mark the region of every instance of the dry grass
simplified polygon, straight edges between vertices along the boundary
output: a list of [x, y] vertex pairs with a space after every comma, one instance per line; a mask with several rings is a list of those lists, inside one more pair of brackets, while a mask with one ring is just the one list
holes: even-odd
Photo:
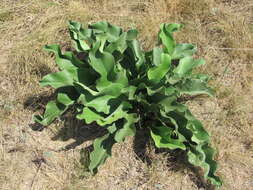
[[[140, 32], [140, 39], [144, 47], [148, 49], [152, 47], [156, 38], [159, 24], [163, 22], [177, 22], [186, 24], [184, 30], [177, 34], [178, 41], [196, 43], [199, 48], [198, 56], [203, 56], [207, 61], [207, 65], [200, 70], [213, 76], [212, 84], [218, 92], [215, 98], [200, 98], [188, 103], [193, 111], [203, 122], [212, 135], [212, 143], [218, 149], [217, 160], [219, 164], [218, 174], [224, 179], [223, 190], [248, 190], [253, 189], [253, 68], [253, 5], [250, 0], [158, 0], [154, 1], [148, 0], [130, 1], [116, 0], [112, 1], [102, 0], [74, 0], [68, 1], [50, 0], [2, 0], [0, 4], [0, 115], [0, 189], [7, 190], [16, 189], [27, 190], [54, 189], [77, 190], [110, 189], [121, 190], [125, 189], [148, 190], [210, 189], [209, 185], [202, 182], [194, 170], [178, 160], [182, 155], [175, 158], [173, 154], [157, 154], [151, 149], [146, 152], [152, 160], [152, 165], [148, 166], [136, 157], [132, 147], [133, 139], [129, 138], [126, 143], [115, 146], [113, 150], [113, 157], [107, 161], [96, 176], [92, 177], [85, 172], [85, 166], [79, 162], [79, 150], [88, 146], [90, 141], [66, 151], [60, 151], [61, 148], [78, 140], [82, 133], [93, 132], [89, 127], [83, 132], [70, 121], [71, 129], [62, 130], [63, 121], [59, 121], [41, 132], [30, 130], [31, 116], [35, 111], [40, 111], [50, 97], [51, 89], [47, 88], [39, 88], [38, 80], [47, 73], [55, 70], [52, 58], [41, 49], [46, 44], [59, 43], [64, 49], [70, 46], [66, 24], [70, 19], [85, 23], [102, 20], [106, 20], [124, 28], [136, 27]], [[55, 137], [61, 131], [61, 138]]]

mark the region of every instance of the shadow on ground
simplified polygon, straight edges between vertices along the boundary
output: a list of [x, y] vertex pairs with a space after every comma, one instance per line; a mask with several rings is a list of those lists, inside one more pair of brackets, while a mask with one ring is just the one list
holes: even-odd
[[[76, 112], [74, 107], [71, 107], [60, 119], [65, 124], [59, 130], [57, 134], [51, 139], [54, 141], [59, 140], [63, 141], [67, 141], [70, 139], [74, 139], [74, 142], [65, 146], [61, 151], [65, 151], [73, 149], [87, 141], [92, 141], [99, 137], [103, 136], [107, 132], [106, 129], [99, 126], [94, 123], [87, 125], [82, 121], [75, 118]], [[182, 171], [182, 172], [186, 169], [190, 169], [189, 177], [199, 189], [213, 190], [215, 188], [204, 180], [201, 173], [199, 169], [194, 167], [188, 163], [186, 153], [181, 150], [176, 150], [160, 149], [155, 148], [155, 154], [165, 154], [167, 157], [167, 169], [175, 172]], [[150, 143], [149, 130], [144, 128], [137, 128], [136, 134], [133, 141], [133, 150], [136, 154], [136, 158], [144, 162], [149, 166], [153, 165], [152, 164], [152, 160], [147, 150], [148, 147], [153, 146]], [[23, 104], [25, 109], [43, 112], [44, 109], [48, 101], [55, 99], [55, 93], [50, 95], [41, 94], [37, 96], [32, 96], [27, 98], [27, 99]], [[93, 149], [92, 145], [80, 150], [81, 156], [80, 162], [85, 170], [88, 168], [89, 154]], [[37, 123], [33, 123], [29, 126], [35, 131], [41, 131], [45, 129], [45, 127]]]
[[[214, 190], [214, 186], [213, 186], [209, 183], [202, 177], [203, 175], [199, 169], [191, 165], [187, 160], [187, 156], [185, 151], [181, 150], [179, 150], [159, 149], [153, 146], [154, 150], [155, 148], [155, 154], [165, 154], [167, 157], [166, 165], [167, 169], [172, 171], [177, 172], [179, 171], [184, 172], [185, 169], [188, 169], [192, 172], [188, 172], [189, 177], [198, 188], [198, 189], [213, 190]], [[133, 149], [137, 156], [137, 159], [139, 159], [146, 163], [147, 163], [148, 167], [152, 165], [152, 160], [148, 154], [147, 151], [148, 146], [151, 146], [150, 144], [149, 131], [148, 129], [145, 129], [141, 128], [143, 129], [138, 129], [134, 138]]]

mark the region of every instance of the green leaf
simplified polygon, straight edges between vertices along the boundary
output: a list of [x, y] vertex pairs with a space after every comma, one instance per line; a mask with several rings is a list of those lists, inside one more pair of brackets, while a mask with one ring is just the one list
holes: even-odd
[[196, 46], [195, 46], [192, 44], [176, 44], [175, 48], [172, 55], [172, 59], [180, 59], [186, 57], [192, 56], [197, 50]]
[[185, 81], [185, 82], [177, 84], [176, 86], [181, 96], [183, 94], [193, 95], [206, 94], [210, 96], [213, 96], [214, 94], [214, 90], [207, 86], [206, 82], [202, 82], [204, 81], [197, 79], [193, 79], [189, 80], [189, 79]]
[[194, 165], [203, 168], [205, 172], [204, 177], [209, 180], [214, 185], [218, 186], [218, 187], [222, 185], [222, 183], [221, 179], [214, 174], [216, 170], [217, 166], [216, 162], [213, 159], [214, 154], [214, 150], [207, 144], [203, 144], [205, 145], [201, 145], [193, 146], [191, 147], [187, 154], [189, 162]]
[[115, 111], [108, 116], [103, 118], [100, 118], [100, 119], [96, 121], [100, 126], [103, 126], [111, 124], [114, 122], [115, 122], [120, 119], [125, 118], [126, 118], [130, 117], [126, 110], [131, 108], [133, 106], [127, 102], [122, 102], [115, 110]]
[[197, 66], [205, 64], [205, 61], [202, 59], [196, 60], [191, 57], [185, 57], [181, 59], [180, 58], [179, 64], [173, 72], [179, 75], [179, 76], [183, 76], [187, 74], [191, 74], [193, 68], [197, 67]]
[[160, 148], [179, 149], [186, 150], [186, 148], [183, 142], [186, 140], [183, 138], [178, 138], [182, 136], [177, 136], [177, 134], [175, 134], [173, 135], [178, 137], [176, 138], [172, 138], [173, 132], [173, 131], [171, 128], [163, 126], [153, 126], [155, 127], [151, 127], [151, 136], [153, 139], [155, 143], [156, 147]]
[[75, 73], [76, 69], [71, 69], [69, 70], [65, 70], [58, 72], [46, 75], [40, 82], [41, 87], [42, 86], [45, 86], [49, 85], [53, 87], [53, 88], [57, 88], [66, 86], [70, 86], [73, 85], [74, 79], [73, 80]]
[[73, 86], [73, 83], [78, 81], [83, 83], [89, 85], [94, 82], [94, 80], [96, 77], [92, 71], [88, 69], [83, 68], [77, 69], [79, 68], [70, 68], [62, 71], [61, 71], [46, 75], [40, 82], [41, 86], [45, 86], [49, 85], [55, 88], [58, 88], [66, 86]]
[[66, 94], [62, 92], [59, 92], [57, 96], [57, 101], [51, 101], [46, 105], [46, 109], [44, 114], [43, 116], [39, 115], [37, 115], [33, 116], [33, 121], [39, 123], [44, 126], [46, 126], [52, 123], [55, 119], [61, 115], [67, 110], [69, 106], [73, 104], [75, 101], [72, 99]]
[[86, 124], [89, 124], [100, 119], [102, 119], [104, 118], [100, 115], [94, 112], [90, 109], [87, 107], [85, 107], [82, 112], [82, 113], [77, 115], [77, 119], [81, 119], [80, 120], [84, 119]]
[[111, 151], [112, 147], [115, 142], [112, 135], [111, 134], [107, 134], [103, 136], [96, 139], [93, 144], [94, 150], [91, 152], [90, 157], [90, 161], [89, 169], [92, 173], [96, 173], [97, 172], [97, 168], [105, 162], [107, 158], [111, 156]]
[[134, 56], [135, 67], [137, 71], [142, 67], [145, 61], [145, 57], [143, 52], [140, 46], [140, 45], [136, 39], [132, 40], [132, 41], [128, 43], [129, 47], [132, 51]]
[[117, 132], [117, 128], [115, 124], [115, 122], [114, 124], [108, 127], [107, 128], [108, 132], [111, 134], [113, 134], [116, 130]]
[[112, 25], [108, 23], [107, 38], [107, 39], [109, 42], [113, 42], [117, 40], [119, 37], [122, 31], [122, 30], [121, 28], [114, 25]]
[[127, 86], [129, 81], [128, 80], [126, 73], [126, 71], [121, 68], [122, 70], [116, 72], [115, 77], [111, 80], [109, 81], [113, 81], [112, 82], [121, 84], [124, 88], [125, 87]]
[[121, 93], [125, 94], [128, 98], [130, 100], [134, 100], [135, 92], [136, 94], [137, 87], [133, 86], [128, 86], [128, 87], [121, 89]]
[[165, 51], [171, 55], [172, 55], [173, 52], [176, 45], [176, 43], [173, 37], [172, 33], [178, 30], [182, 27], [182, 25], [174, 23], [170, 24], [161, 24], [160, 27], [159, 35], [159, 39], [165, 47]]
[[107, 32], [108, 28], [108, 23], [103, 21], [99, 21], [101, 22], [97, 22], [93, 24], [91, 24], [90, 23], [89, 28], [94, 29], [95, 29], [96, 32], [100, 31], [103, 32]]
[[127, 33], [127, 40], [129, 41], [133, 40], [137, 38], [138, 32], [136, 29], [130, 29], [132, 30], [128, 30]]
[[47, 45], [43, 48], [47, 51], [52, 52], [55, 54], [56, 58], [56, 63], [60, 68], [61, 70], [65, 69], [69, 69], [77, 67], [87, 67], [87, 65], [83, 62], [78, 59], [72, 52], [66, 52], [63, 55], [60, 49], [59, 45]]
[[[101, 93], [97, 91], [92, 89], [86, 85], [83, 84], [83, 83], [77, 82], [75, 82], [73, 83], [78, 92], [84, 95], [88, 95], [86, 94], [88, 93], [93, 96], [98, 96], [98, 95]], [[91, 98], [93, 99], [95, 97]]]
[[83, 29], [81, 24], [77, 22], [69, 21], [69, 27], [70, 35], [74, 43], [75, 47], [78, 52], [82, 52], [85, 51], [90, 50], [90, 43], [92, 42], [91, 37], [91, 33], [93, 32], [89, 29]]
[[62, 104], [66, 106], [72, 105], [74, 102], [67, 94], [63, 93], [59, 92], [61, 93], [58, 93], [57, 98], [57, 102]]
[[199, 144], [200, 143], [209, 142], [209, 136], [208, 134], [204, 129], [202, 125], [199, 120], [194, 119], [196, 120], [188, 121], [186, 128], [190, 130], [192, 133], [193, 134], [191, 139], [194, 143], [195, 142]]
[[125, 116], [125, 120], [122, 128], [118, 130], [117, 131], [114, 138], [116, 142], [120, 142], [124, 141], [124, 139], [128, 136], [134, 136], [136, 132], [135, 124], [139, 119], [136, 114], [128, 114]]
[[208, 82], [211, 78], [211, 77], [205, 74], [193, 74], [191, 75], [193, 79], [198, 79], [204, 82]]
[[105, 52], [106, 51], [110, 53], [112, 53], [117, 50], [118, 51], [121, 53], [122, 53], [126, 50], [127, 46], [127, 41], [126, 43], [127, 37], [127, 33], [125, 32], [123, 33], [116, 39], [110, 44], [105, 48]]
[[159, 66], [161, 63], [161, 56], [163, 52], [161, 48], [157, 47], [156, 46], [153, 50], [153, 63], [155, 66]]
[[104, 114], [109, 114], [110, 112], [110, 106], [108, 104], [109, 101], [114, 98], [113, 96], [109, 95], [103, 95], [105, 96], [100, 96], [96, 98], [95, 98], [86, 104], [86, 106], [94, 108], [96, 111], [106, 113]]
[[112, 70], [115, 63], [114, 64], [114, 59], [112, 55], [108, 53], [104, 52], [105, 53], [97, 53], [97, 55], [95, 51], [94, 52], [90, 52], [89, 55], [90, 60], [90, 64], [96, 72], [97, 72], [102, 76], [107, 76], [110, 71]]
[[171, 62], [171, 58], [169, 54], [162, 53], [161, 56], [161, 64], [152, 68], [148, 70], [148, 76], [149, 80], [156, 82], [154, 83], [160, 82], [160, 81], [167, 73], [170, 69]]
[[78, 22], [73, 21], [69, 21], [69, 28], [73, 30], [79, 31], [81, 28], [81, 24]]
[[87, 42], [83, 40], [79, 40], [80, 47], [83, 48], [81, 50], [85, 51], [90, 49], [90, 47]]

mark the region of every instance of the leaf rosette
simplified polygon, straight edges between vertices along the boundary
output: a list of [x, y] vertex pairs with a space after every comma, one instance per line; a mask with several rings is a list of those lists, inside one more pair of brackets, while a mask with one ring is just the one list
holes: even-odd
[[94, 150], [90, 154], [90, 163], [89, 168], [92, 173], [96, 173], [99, 166], [110, 156], [113, 145], [118, 142], [122, 142], [127, 136], [134, 136], [138, 127], [150, 129], [150, 136], [154, 141], [155, 146], [159, 148], [179, 149], [187, 151], [188, 161], [192, 164], [204, 169], [204, 177], [217, 186], [221, 186], [221, 180], [215, 174], [217, 163], [213, 160], [214, 149], [210, 147], [210, 138], [200, 121], [195, 118], [187, 107], [178, 99], [183, 95], [189, 96], [203, 94], [212, 96], [214, 92], [207, 84], [209, 77], [203, 74], [194, 74], [193, 70], [206, 62], [202, 59], [193, 59], [193, 55], [196, 51], [196, 47], [192, 44], [177, 44], [173, 37], [173, 32], [177, 31], [183, 26], [179, 24], [161, 24], [158, 36], [158, 45], [150, 51], [143, 51], [137, 39], [137, 30], [133, 29], [126, 31], [107, 22], [99, 22], [83, 27], [80, 23], [69, 21], [69, 30], [76, 52], [84, 56], [79, 57], [71, 51], [62, 52], [58, 45], [46, 45], [45, 50], [55, 53], [56, 61], [60, 71], [46, 75], [40, 82], [41, 86], [50, 86], [57, 89], [57, 96], [55, 101], [51, 101], [47, 104], [44, 116], [38, 115], [34, 116], [34, 121], [46, 126], [53, 122], [56, 118], [63, 114], [71, 105], [75, 104], [79, 105], [76, 117], [87, 124], [94, 123], [106, 129], [107, 133], [103, 136], [96, 139], [93, 143]]

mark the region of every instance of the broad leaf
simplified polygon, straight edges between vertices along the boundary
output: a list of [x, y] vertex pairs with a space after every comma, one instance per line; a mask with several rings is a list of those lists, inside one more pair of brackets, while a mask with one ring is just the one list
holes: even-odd
[[112, 147], [115, 142], [112, 135], [111, 134], [107, 134], [101, 137], [96, 139], [93, 144], [94, 150], [91, 152], [90, 157], [91, 163], [90, 161], [89, 169], [92, 173], [96, 173], [97, 172], [97, 168], [105, 162], [107, 158], [111, 156], [111, 151]]
[[77, 115], [77, 119], [81, 119], [80, 120], [84, 119], [87, 124], [89, 124], [100, 119], [102, 119], [104, 118], [100, 115], [94, 112], [90, 109], [87, 107], [84, 108], [82, 113]]
[[191, 79], [193, 80], [187, 80], [184, 82], [177, 85], [176, 86], [180, 94], [197, 95], [202, 94], [206, 94], [210, 96], [213, 96], [214, 94], [214, 90], [207, 86], [206, 82], [204, 82], [201, 80], [195, 79]]
[[202, 145], [193, 146], [191, 147], [187, 154], [188, 158], [188, 161], [192, 164], [196, 166], [200, 166], [202, 169], [203, 167], [205, 172], [204, 177], [207, 179], [211, 181], [211, 183], [217, 186], [221, 186], [222, 184], [222, 183], [219, 177], [215, 176], [214, 174], [216, 170], [217, 166], [216, 162], [213, 160], [214, 150], [206, 144]]
[[182, 27], [182, 25], [174, 23], [172, 24], [161, 24], [160, 28], [159, 37], [160, 41], [161, 41], [165, 48], [166, 53], [172, 54], [176, 45], [176, 43], [173, 37], [172, 33], [178, 30]]
[[[46, 126], [50, 124], [58, 117], [64, 113], [68, 108], [71, 105], [76, 101], [74, 100], [67, 95], [69, 94], [64, 93], [63, 90], [60, 90], [57, 96], [57, 100], [55, 101], [51, 101], [47, 104], [45, 112], [43, 116], [37, 115], [36, 114], [33, 118], [33, 120], [43, 125], [44, 126]], [[63, 92], [60, 92], [61, 91]]]
[[152, 68], [148, 70], [148, 76], [149, 80], [154, 81], [156, 83], [160, 81], [167, 73], [170, 69], [171, 62], [171, 58], [169, 54], [162, 53], [161, 56], [161, 64]]
[[192, 56], [197, 50], [196, 46], [195, 46], [192, 44], [176, 44], [175, 48], [172, 55], [172, 59], [183, 59], [181, 58]]
[[136, 132], [135, 123], [139, 120], [136, 115], [137, 114], [128, 114], [125, 116], [125, 120], [122, 128], [118, 130], [115, 134], [115, 140], [116, 142], [120, 142], [124, 141], [124, 139], [128, 136], [134, 136]]
[[50, 74], [46, 75], [40, 82], [41, 86], [45, 86], [49, 85], [55, 88], [58, 88], [66, 86], [71, 86], [75, 85], [72, 83], [77, 82], [81, 82], [87, 85], [89, 85], [96, 79], [96, 75], [94, 75], [94, 72], [89, 70], [90, 69], [80, 68], [81, 69], [75, 68], [68, 68], [70, 69], [65, 69], [65, 70]]
[[[151, 128], [151, 136], [153, 139], [155, 143], [156, 147], [161, 148], [178, 149], [180, 149], [185, 150], [186, 148], [184, 144], [184, 138], [179, 138], [182, 137], [177, 135], [179, 134], [174, 133], [173, 135], [173, 131], [171, 128], [164, 126], [156, 126]], [[174, 135], [174, 138], [171, 137]]]
[[203, 59], [197, 60], [196, 60], [191, 57], [185, 57], [181, 59], [180, 58], [179, 64], [174, 71], [174, 73], [178, 74], [179, 76], [183, 76], [187, 74], [190, 74], [192, 71], [192, 69], [200, 65], [205, 64], [205, 61]]

